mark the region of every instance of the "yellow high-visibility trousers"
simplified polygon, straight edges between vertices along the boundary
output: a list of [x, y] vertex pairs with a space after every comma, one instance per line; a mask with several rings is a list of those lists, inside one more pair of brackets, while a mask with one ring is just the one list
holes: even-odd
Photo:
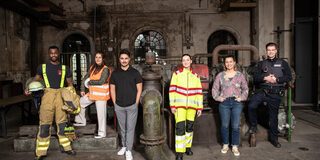
[[177, 108], [176, 111], [175, 115], [176, 127], [175, 134], [176, 132], [175, 140], [175, 144], [176, 152], [178, 153], [182, 153], [186, 152], [186, 148], [191, 148], [192, 144], [193, 134], [194, 122], [196, 114], [197, 111], [193, 109]]
[[67, 116], [66, 111], [62, 110], [63, 102], [61, 95], [61, 89], [59, 89], [45, 88], [41, 103], [39, 117], [40, 120], [39, 125], [39, 131], [37, 135], [36, 148], [36, 156], [45, 156], [50, 145], [51, 129], [51, 128], [54, 116], [57, 127], [57, 133], [59, 140], [59, 144], [63, 147], [64, 151], [67, 151], [72, 150], [71, 145], [71, 143], [67, 137], [65, 136], [64, 129], [67, 123]]

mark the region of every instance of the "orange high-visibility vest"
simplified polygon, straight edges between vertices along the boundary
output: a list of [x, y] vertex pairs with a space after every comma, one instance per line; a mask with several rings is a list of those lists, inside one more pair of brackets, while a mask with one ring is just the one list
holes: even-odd
[[[110, 99], [109, 84], [110, 73], [110, 69], [107, 66], [103, 65], [105, 66], [96, 74], [95, 75], [93, 71], [90, 75], [90, 80], [99, 80], [104, 69], [107, 68], [109, 69], [109, 76], [105, 84], [99, 85], [89, 85], [89, 93], [87, 94], [89, 98], [89, 99], [94, 100], [102, 101], [106, 101]], [[91, 66], [90, 71], [92, 67], [93, 66]]]

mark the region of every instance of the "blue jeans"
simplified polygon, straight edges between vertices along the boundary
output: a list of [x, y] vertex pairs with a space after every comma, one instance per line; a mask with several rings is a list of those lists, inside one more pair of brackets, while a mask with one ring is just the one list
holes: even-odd
[[231, 118], [232, 136], [232, 145], [239, 145], [240, 124], [240, 119], [242, 111], [242, 103], [237, 101], [233, 99], [226, 99], [226, 100], [220, 103], [219, 105], [219, 109], [221, 120], [221, 132], [222, 140], [223, 144], [229, 144], [229, 128], [230, 120]]

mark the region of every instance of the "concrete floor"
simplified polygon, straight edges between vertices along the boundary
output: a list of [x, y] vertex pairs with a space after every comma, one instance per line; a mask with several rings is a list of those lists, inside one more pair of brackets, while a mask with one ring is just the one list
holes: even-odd
[[[192, 148], [194, 155], [192, 156], [184, 156], [184, 160], [212, 160], [217, 159], [228, 160], [234, 159], [257, 160], [318, 160], [320, 156], [320, 113], [309, 110], [295, 110], [293, 111], [297, 121], [292, 137], [292, 142], [289, 142], [282, 137], [278, 139], [282, 146], [280, 149], [275, 148], [267, 141], [257, 141], [257, 147], [251, 148], [245, 143], [240, 149], [241, 154], [240, 157], [234, 157], [230, 151], [226, 154], [220, 153], [220, 144], [207, 145], [195, 144]], [[69, 156], [61, 153], [55, 150], [49, 150], [46, 160], [101, 160], [125, 160], [124, 156], [117, 156], [115, 150], [111, 151], [77, 151], [77, 156]], [[0, 138], [0, 160], [17, 160], [34, 159], [34, 152], [13, 152], [13, 140], [18, 131], [18, 127], [14, 127], [9, 129], [9, 138], [6, 139]], [[143, 146], [135, 146], [135, 150], [133, 153], [134, 159], [138, 160], [142, 160], [146, 159], [143, 150]], [[173, 152], [167, 151], [169, 159], [175, 159]]]

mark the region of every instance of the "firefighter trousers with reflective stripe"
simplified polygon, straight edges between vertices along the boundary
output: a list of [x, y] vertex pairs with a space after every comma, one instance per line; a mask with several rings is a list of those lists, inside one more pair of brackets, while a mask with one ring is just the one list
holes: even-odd
[[65, 136], [64, 131], [65, 125], [66, 127], [67, 117], [66, 112], [62, 110], [63, 101], [61, 95], [60, 89], [45, 88], [44, 95], [43, 95], [40, 109], [39, 118], [40, 119], [39, 126], [39, 131], [37, 135], [36, 148], [36, 155], [39, 156], [43, 156], [47, 154], [47, 150], [49, 147], [51, 134], [51, 130], [54, 117], [55, 117], [55, 121], [57, 126], [57, 134], [59, 138], [59, 142], [62, 147], [63, 145], [64, 151], [67, 151], [72, 150], [71, 145], [69, 139]]
[[186, 152], [186, 148], [191, 148], [192, 145], [194, 122], [196, 114], [197, 111], [193, 109], [177, 108], [175, 114], [176, 128], [175, 132], [176, 132], [175, 140], [175, 144], [176, 152], [178, 153], [182, 153]]

